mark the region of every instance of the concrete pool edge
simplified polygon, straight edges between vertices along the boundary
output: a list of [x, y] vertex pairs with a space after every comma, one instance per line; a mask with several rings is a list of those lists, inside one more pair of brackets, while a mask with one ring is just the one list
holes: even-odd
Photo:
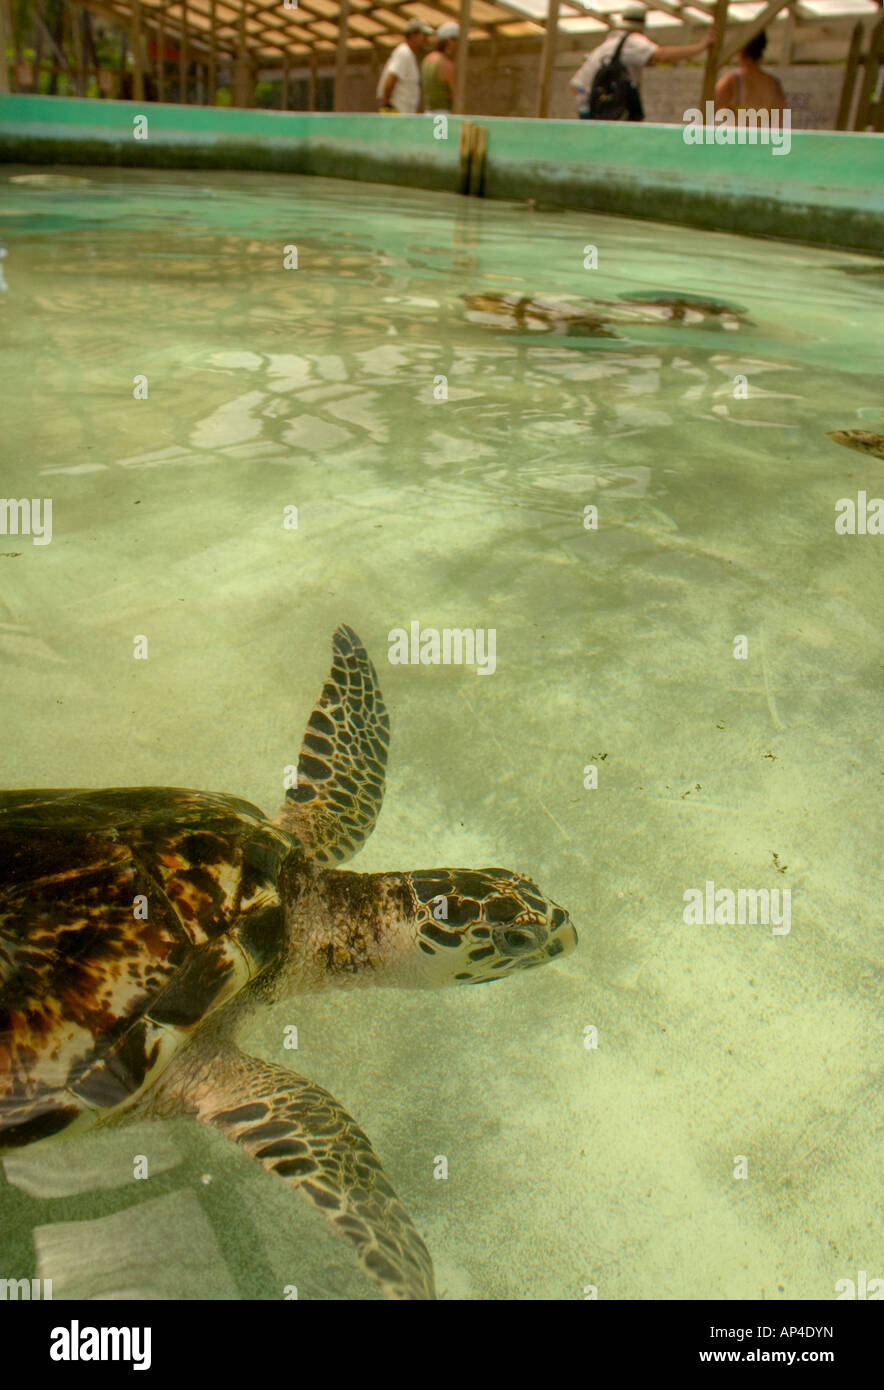
[[[884, 233], [884, 135], [793, 131], [789, 155], [777, 155], [769, 145], [686, 146], [681, 127], [478, 117], [489, 131], [484, 190], [490, 199], [541, 199], [576, 209], [880, 254]], [[434, 116], [397, 117], [193, 107], [27, 96], [1, 96], [0, 101], [0, 162], [190, 169], [230, 169], [296, 173], [454, 192], [458, 187], [460, 118], [448, 118], [445, 134]], [[136, 125], [147, 121], [146, 139], [138, 137]]]

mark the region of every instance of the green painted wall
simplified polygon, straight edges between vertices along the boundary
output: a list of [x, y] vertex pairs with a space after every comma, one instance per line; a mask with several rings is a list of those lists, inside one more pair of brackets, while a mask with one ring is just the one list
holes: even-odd
[[[488, 134], [485, 193], [492, 198], [540, 198], [574, 207], [738, 232], [825, 243], [880, 253], [884, 246], [884, 135], [793, 131], [788, 155], [763, 145], [686, 146], [681, 127], [568, 121], [483, 118]], [[293, 113], [24, 96], [0, 96], [0, 160], [26, 163], [111, 164], [158, 167], [266, 169], [455, 190], [459, 165], [459, 119], [449, 118], [447, 139], [437, 139], [434, 117]], [[135, 139], [132, 120], [143, 113], [148, 119], [148, 139]]]

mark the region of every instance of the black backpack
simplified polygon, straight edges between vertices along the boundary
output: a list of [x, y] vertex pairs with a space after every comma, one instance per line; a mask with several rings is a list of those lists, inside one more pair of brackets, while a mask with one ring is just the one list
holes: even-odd
[[614, 53], [602, 62], [594, 77], [589, 95], [589, 118], [600, 120], [624, 120], [641, 121], [644, 115], [640, 95], [620, 57], [621, 51], [629, 35], [628, 31], [620, 41]]

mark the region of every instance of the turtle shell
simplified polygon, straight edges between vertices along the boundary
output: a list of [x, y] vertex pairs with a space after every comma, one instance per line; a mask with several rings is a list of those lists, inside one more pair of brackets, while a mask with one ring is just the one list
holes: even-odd
[[280, 956], [284, 941], [284, 914], [277, 890], [280, 867], [296, 843], [268, 821], [257, 807], [234, 797], [179, 789], [138, 788], [97, 791], [14, 791], [0, 794], [0, 1148], [22, 1145], [49, 1136], [79, 1120], [87, 1125], [136, 1099], [151, 1084], [197, 1027]]

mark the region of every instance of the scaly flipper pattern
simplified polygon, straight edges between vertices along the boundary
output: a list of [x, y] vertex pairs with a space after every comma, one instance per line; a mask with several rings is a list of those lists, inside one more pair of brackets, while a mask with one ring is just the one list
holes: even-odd
[[227, 1046], [206, 1054], [201, 1064], [187, 1069], [189, 1079], [179, 1097], [205, 1123], [212, 1124], [275, 1175], [311, 1202], [338, 1232], [355, 1246], [362, 1266], [387, 1297], [395, 1299], [434, 1299], [435, 1294], [431, 1259], [425, 1245], [385, 1175], [368, 1137], [328, 1091], [283, 1067], [247, 1055], [234, 1046]]
[[383, 799], [389, 735], [389, 721], [373, 665], [357, 635], [347, 625], [340, 625], [333, 636], [333, 663], [320, 697], [311, 714], [300, 753], [296, 788], [290, 789], [274, 824], [294, 835], [309, 858], [324, 865], [342, 862], [357, 852], [372, 831]]

